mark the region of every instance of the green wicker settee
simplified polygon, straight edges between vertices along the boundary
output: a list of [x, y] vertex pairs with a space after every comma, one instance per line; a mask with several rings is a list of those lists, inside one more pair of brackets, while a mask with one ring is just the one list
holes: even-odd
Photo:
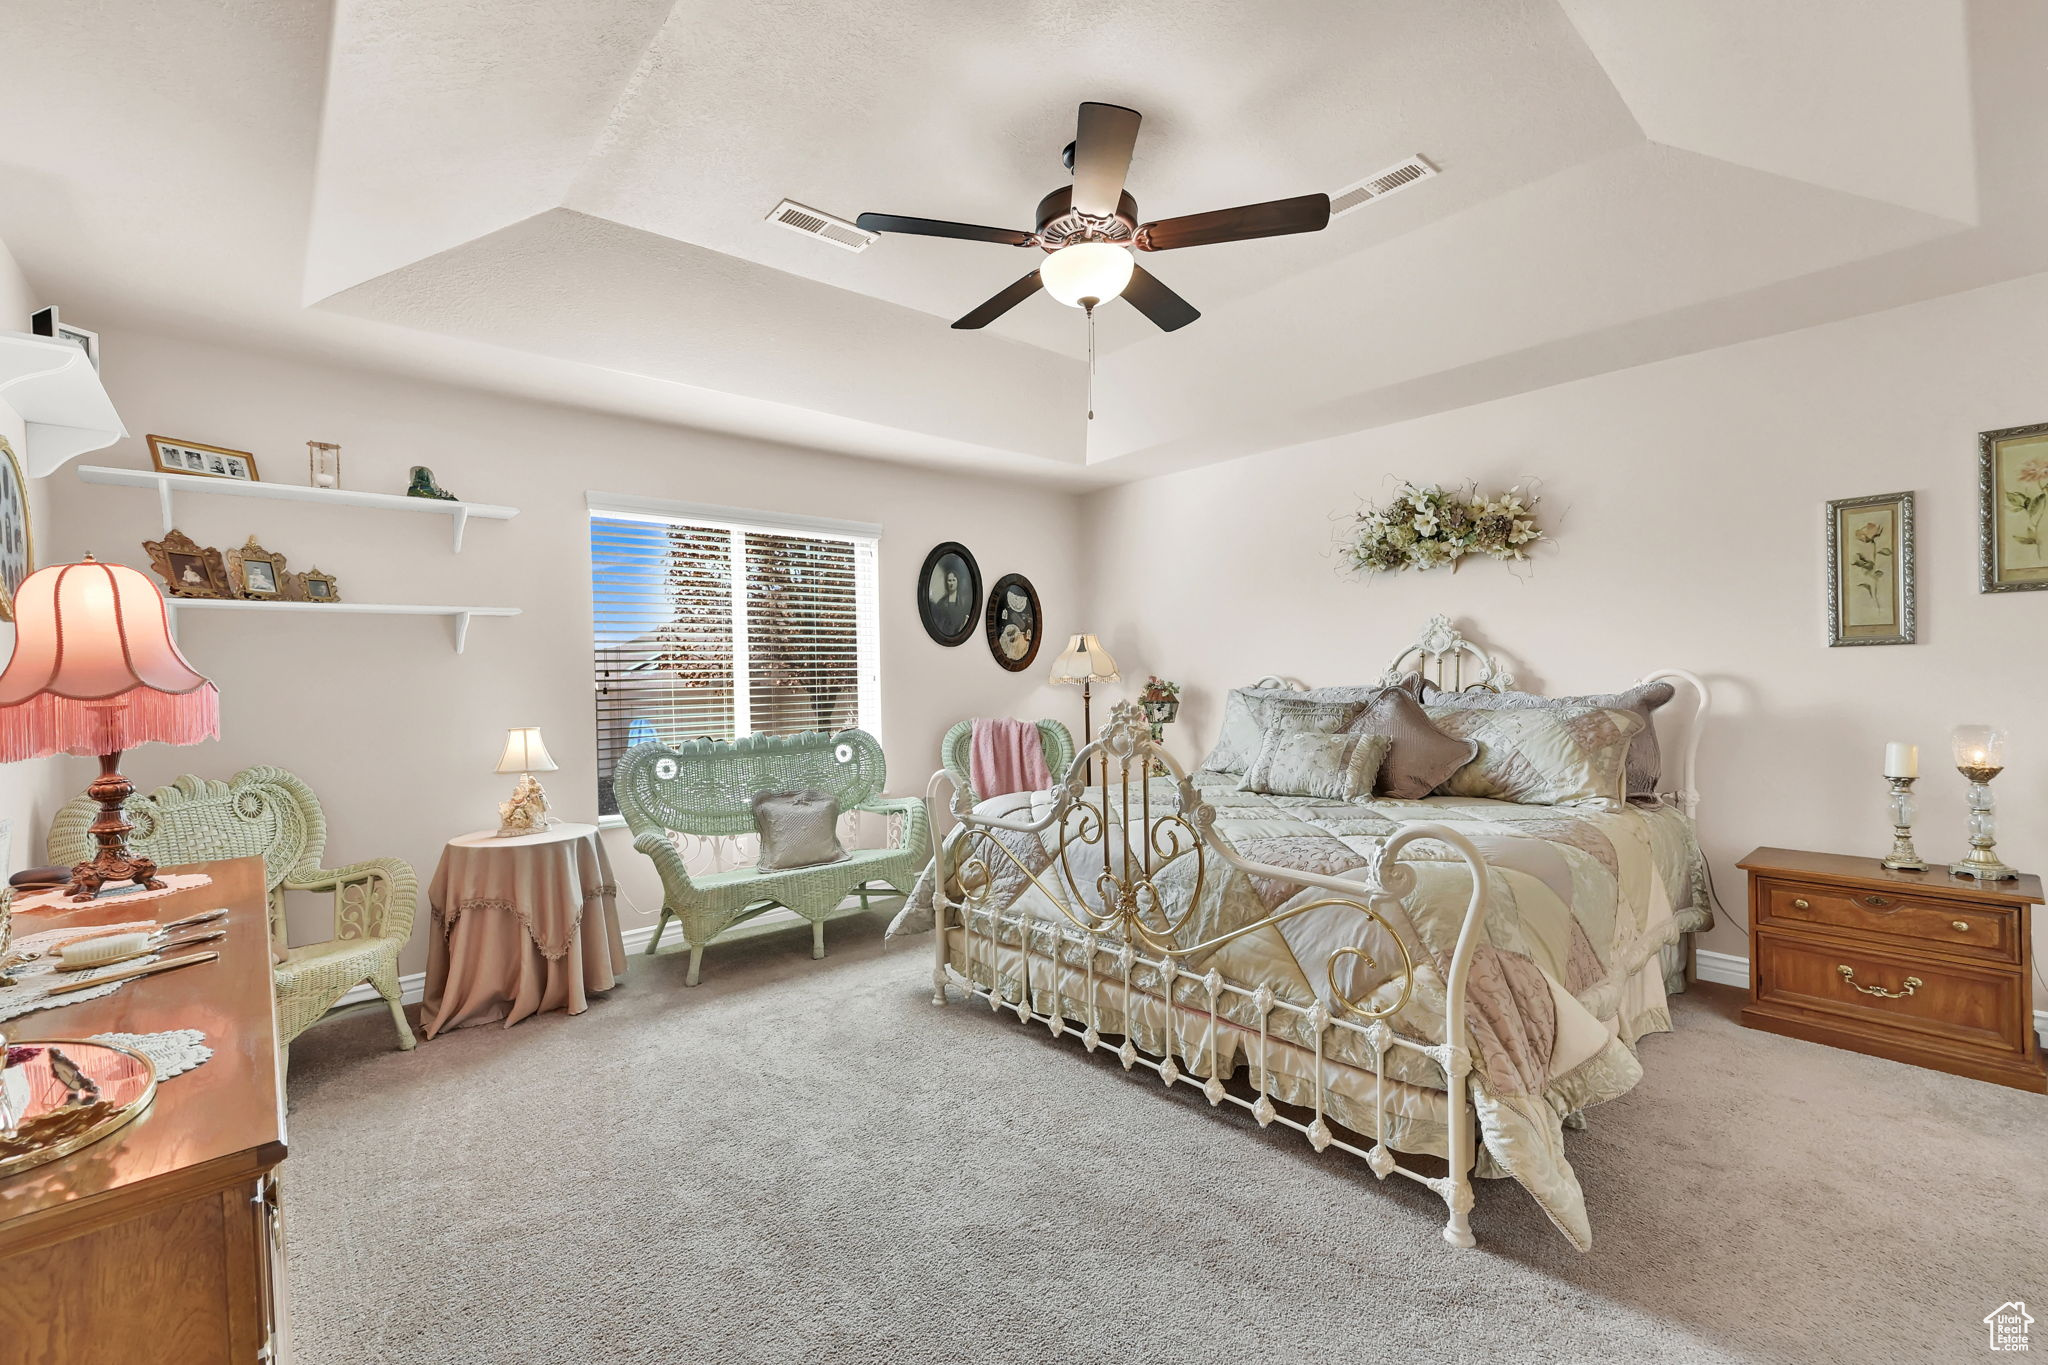
[[[279, 1040], [287, 1045], [358, 984], [370, 984], [387, 1003], [403, 1050], [416, 1046], [401, 1003], [397, 955], [411, 935], [417, 895], [416, 871], [400, 858], [376, 858], [334, 870], [321, 867], [328, 827], [318, 800], [302, 780], [281, 768], [259, 766], [241, 770], [228, 783], [187, 774], [150, 794], [130, 796], [123, 808], [133, 827], [128, 846], [165, 867], [259, 855], [265, 860], [271, 940], [279, 950], [285, 946], [285, 891], [332, 893], [335, 903], [335, 936], [329, 941], [290, 947], [273, 967]], [[48, 838], [48, 857], [52, 864], [70, 865], [92, 856], [91, 826], [98, 804], [80, 795], [56, 812]]]
[[[703, 948], [721, 933], [778, 905], [813, 923], [813, 958], [824, 957], [823, 925], [848, 898], [878, 881], [907, 894], [929, 856], [929, 819], [921, 800], [881, 796], [887, 769], [879, 742], [858, 728], [835, 734], [812, 732], [787, 736], [754, 735], [731, 741], [695, 739], [672, 748], [654, 741], [633, 747], [619, 760], [613, 777], [617, 802], [639, 852], [653, 860], [665, 888], [661, 918], [646, 951], [653, 954], [670, 920], [677, 921], [691, 950], [686, 985], [698, 983]], [[807, 789], [823, 790], [836, 798], [842, 812], [865, 811], [900, 817], [900, 828], [891, 848], [851, 850], [848, 860], [798, 869], [763, 871], [753, 867], [692, 875], [672, 834], [714, 837], [754, 833], [753, 797], [757, 792]]]

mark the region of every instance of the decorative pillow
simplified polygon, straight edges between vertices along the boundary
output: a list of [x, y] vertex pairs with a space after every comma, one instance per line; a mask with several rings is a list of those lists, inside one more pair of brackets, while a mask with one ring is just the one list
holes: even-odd
[[1438, 787], [1446, 795], [1502, 799], [1524, 804], [1621, 803], [1625, 798], [1625, 769], [1630, 743], [1648, 722], [1634, 711], [1602, 708], [1525, 707], [1488, 709], [1427, 707], [1430, 718], [1447, 733], [1477, 742], [1478, 754]]
[[1437, 727], [1414, 696], [1399, 687], [1381, 688], [1372, 702], [1362, 709], [1347, 728], [1355, 732], [1384, 735], [1390, 740], [1388, 753], [1382, 764], [1377, 785], [1379, 794], [1402, 799], [1422, 799], [1478, 754], [1477, 744], [1462, 738], [1454, 738]]
[[751, 801], [759, 842], [758, 870], [786, 870], [834, 863], [850, 857], [838, 840], [837, 821], [840, 813], [837, 798], [819, 789], [757, 793]]
[[1523, 692], [1495, 693], [1483, 690], [1446, 692], [1425, 681], [1419, 695], [1426, 706], [1467, 709], [1570, 708], [1593, 707], [1633, 711], [1646, 722], [1631, 744], [1627, 762], [1627, 795], [1632, 799], [1655, 799], [1661, 780], [1661, 755], [1651, 713], [1671, 700], [1676, 690], [1668, 680], [1644, 683], [1616, 693], [1551, 698]]
[[1257, 755], [1266, 731], [1271, 728], [1328, 733], [1343, 730], [1360, 709], [1356, 703], [1311, 701], [1294, 692], [1275, 689], [1239, 688], [1227, 694], [1222, 724], [1216, 744], [1201, 766], [1206, 770], [1242, 774]]
[[1371, 798], [1375, 779], [1391, 743], [1386, 735], [1350, 732], [1324, 733], [1275, 729], [1266, 732], [1258, 753], [1238, 785], [1239, 791], [1351, 801]]

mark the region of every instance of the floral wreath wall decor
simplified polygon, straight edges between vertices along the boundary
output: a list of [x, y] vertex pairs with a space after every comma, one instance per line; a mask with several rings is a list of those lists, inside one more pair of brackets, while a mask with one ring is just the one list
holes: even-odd
[[1459, 489], [1404, 482], [1384, 505], [1365, 504], [1354, 517], [1353, 526], [1340, 550], [1350, 568], [1365, 575], [1456, 566], [1466, 555], [1482, 555], [1495, 560], [1526, 563], [1531, 548], [1549, 539], [1537, 521], [1538, 495], [1519, 486], [1482, 498], [1475, 484]]

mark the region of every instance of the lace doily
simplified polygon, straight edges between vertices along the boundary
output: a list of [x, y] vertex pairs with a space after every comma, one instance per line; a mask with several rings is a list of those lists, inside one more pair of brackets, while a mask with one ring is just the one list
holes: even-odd
[[0, 1023], [43, 1008], [56, 1008], [107, 995], [127, 984], [131, 978], [53, 996], [47, 995], [48, 987], [66, 982], [92, 978], [155, 962], [160, 954], [153, 953], [133, 960], [78, 972], [57, 972], [56, 965], [58, 959], [55, 954], [8, 969], [16, 984], [0, 988]]
[[103, 895], [89, 902], [71, 901], [61, 887], [17, 898], [12, 905], [16, 914], [63, 909], [136, 904], [155, 900], [186, 890], [211, 884], [213, 878], [203, 873], [165, 874], [159, 878], [165, 885], [160, 889], [124, 891], [116, 889], [115, 893]]
[[203, 1032], [191, 1028], [144, 1034], [111, 1032], [92, 1035], [89, 1041], [112, 1044], [132, 1049], [148, 1058], [154, 1065], [159, 1082], [194, 1069], [212, 1057], [214, 1050], [205, 1044]]

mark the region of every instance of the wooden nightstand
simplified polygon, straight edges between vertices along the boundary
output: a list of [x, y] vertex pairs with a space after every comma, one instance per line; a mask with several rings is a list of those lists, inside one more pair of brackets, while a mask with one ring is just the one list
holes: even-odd
[[1919, 873], [1887, 871], [1876, 858], [1759, 848], [1738, 864], [1750, 874], [1751, 998], [1741, 1015], [1748, 1026], [2036, 1092], [2048, 1091], [2048, 1079], [2033, 1026], [2029, 916], [2031, 905], [2043, 903], [2042, 882], [2034, 875], [1981, 885], [1935, 865]]

